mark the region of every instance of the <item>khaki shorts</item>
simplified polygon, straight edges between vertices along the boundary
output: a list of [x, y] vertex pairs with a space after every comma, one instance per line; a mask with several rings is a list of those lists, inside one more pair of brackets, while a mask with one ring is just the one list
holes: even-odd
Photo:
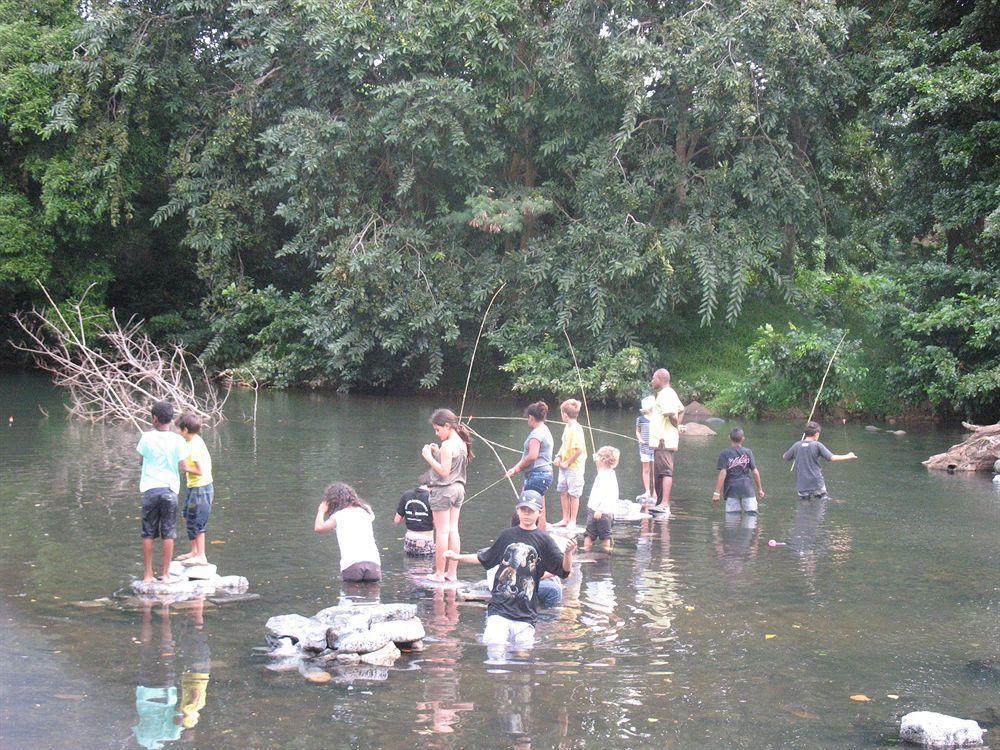
[[662, 448], [654, 448], [654, 474], [656, 478], [664, 476], [673, 477], [674, 471], [674, 450]]
[[461, 483], [455, 483], [450, 485], [440, 486], [431, 486], [429, 489], [429, 504], [432, 511], [442, 511], [461, 507], [465, 498], [465, 485]]

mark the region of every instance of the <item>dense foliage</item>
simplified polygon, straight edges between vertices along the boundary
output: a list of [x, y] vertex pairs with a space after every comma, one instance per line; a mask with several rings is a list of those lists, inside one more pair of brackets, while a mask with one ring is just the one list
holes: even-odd
[[[718, 347], [720, 376], [700, 373], [694, 394], [745, 411], [768, 404], [803, 405], [823, 374], [831, 329], [850, 322], [853, 361], [841, 360], [826, 405], [884, 411], [927, 402], [940, 413], [981, 416], [997, 407], [994, 293], [979, 275], [952, 281], [947, 299], [905, 294], [925, 263], [974, 272], [997, 263], [1000, 68], [996, 2], [908, 2], [902, 10], [823, 0], [703, 3], [492, 0], [149, 0], [23, 3], [0, 0], [0, 306], [7, 312], [34, 302], [36, 278], [68, 298], [93, 283], [104, 304], [147, 317], [155, 335], [185, 339], [217, 369], [280, 386], [301, 383], [357, 388], [460, 387], [484, 311], [495, 289], [507, 282], [488, 320], [481, 359], [500, 366], [516, 390], [572, 393], [582, 379], [593, 399], [635, 398], [651, 364], [667, 361], [683, 383], [686, 352]], [[892, 398], [850, 391], [851, 376], [894, 368], [881, 381]], [[885, 296], [856, 306], [826, 290], [861, 275], [853, 289]], [[740, 318], [751, 302], [774, 312], [769, 330]], [[787, 330], [789, 304], [814, 325]], [[895, 349], [896, 359], [882, 366], [862, 359]], [[731, 342], [745, 339], [751, 353], [732, 357]], [[580, 373], [569, 356], [564, 329], [578, 350]]]

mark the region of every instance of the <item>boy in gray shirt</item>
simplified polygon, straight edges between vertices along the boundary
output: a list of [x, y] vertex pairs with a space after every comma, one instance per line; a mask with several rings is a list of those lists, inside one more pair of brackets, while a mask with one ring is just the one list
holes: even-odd
[[834, 454], [819, 441], [821, 429], [819, 424], [811, 421], [805, 425], [804, 438], [791, 446], [783, 455], [785, 461], [791, 460], [796, 470], [796, 479], [797, 491], [800, 499], [810, 499], [813, 495], [822, 500], [828, 497], [824, 479], [820, 466], [819, 459], [835, 462], [857, 459], [856, 455], [852, 452], [845, 454]]

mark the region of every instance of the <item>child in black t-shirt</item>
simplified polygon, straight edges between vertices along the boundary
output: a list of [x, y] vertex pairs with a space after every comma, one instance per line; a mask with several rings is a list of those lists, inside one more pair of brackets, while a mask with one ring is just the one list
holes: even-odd
[[[395, 524], [406, 523], [406, 531], [403, 542], [404, 553], [409, 556], [416, 557], [434, 556], [435, 550], [433, 516], [429, 501], [429, 487], [423, 481], [420, 485], [404, 493], [398, 503], [394, 520]], [[421, 480], [427, 478], [422, 475]]]
[[521, 495], [516, 508], [520, 524], [503, 530], [492, 545], [474, 554], [458, 554], [451, 550], [444, 552], [447, 558], [456, 559], [461, 563], [481, 563], [486, 570], [498, 566], [487, 611], [487, 618], [483, 641], [493, 657], [498, 650], [531, 648], [534, 643], [534, 627], [537, 616], [538, 600], [537, 592], [540, 579], [547, 572], [565, 579], [571, 571], [576, 543], [574, 539], [570, 539], [564, 551], [560, 552], [559, 548], [548, 533], [538, 530], [537, 524], [542, 508], [540, 493], [526, 489]]
[[[730, 513], [745, 512], [749, 514], [756, 514], [758, 509], [757, 500], [765, 497], [759, 472], [756, 466], [752, 451], [743, 447], [745, 436], [742, 428], [733, 428], [730, 433], [731, 446], [720, 453], [717, 461], [718, 477], [712, 499], [715, 503], [725, 496], [725, 512]], [[756, 495], [753, 491], [756, 484]]]

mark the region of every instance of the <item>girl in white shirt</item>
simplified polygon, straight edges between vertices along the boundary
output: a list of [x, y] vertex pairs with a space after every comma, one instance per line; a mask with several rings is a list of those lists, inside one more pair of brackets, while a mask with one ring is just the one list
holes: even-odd
[[598, 470], [597, 475], [589, 497], [587, 523], [584, 535], [584, 551], [590, 550], [594, 539], [601, 540], [604, 551], [610, 552], [613, 546], [612, 531], [615, 511], [619, 497], [619, 489], [615, 470], [620, 458], [620, 450], [611, 446], [604, 446], [597, 450], [594, 457]]
[[380, 556], [374, 539], [373, 528], [374, 514], [370, 506], [359, 497], [354, 489], [343, 483], [335, 483], [326, 488], [323, 499], [318, 507], [313, 530], [321, 534], [335, 529], [341, 556], [340, 565], [342, 580], [349, 582], [373, 582], [381, 579]]

